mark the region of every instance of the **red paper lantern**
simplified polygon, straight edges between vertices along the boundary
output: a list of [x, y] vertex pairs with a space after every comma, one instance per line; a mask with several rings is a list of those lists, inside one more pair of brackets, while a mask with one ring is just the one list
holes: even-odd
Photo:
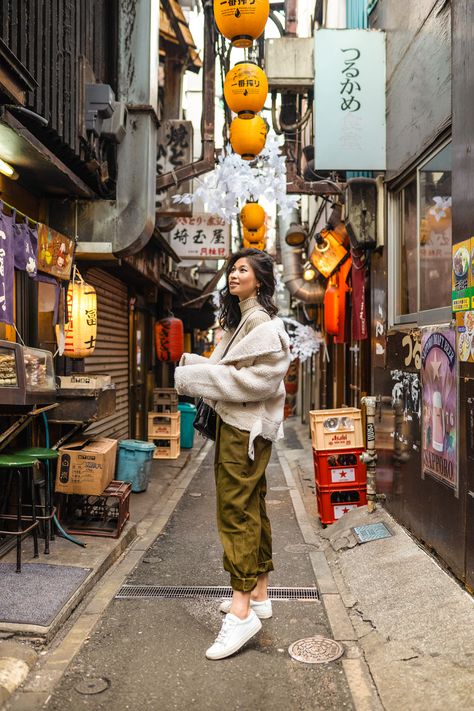
[[324, 327], [326, 332], [330, 335], [337, 335], [339, 331], [339, 299], [340, 297], [339, 290], [335, 283], [335, 278], [330, 279], [324, 295]]
[[175, 362], [179, 361], [184, 351], [184, 329], [182, 320], [173, 317], [170, 317], [159, 320], [155, 325], [155, 334], [156, 352], [158, 360], [166, 362]]

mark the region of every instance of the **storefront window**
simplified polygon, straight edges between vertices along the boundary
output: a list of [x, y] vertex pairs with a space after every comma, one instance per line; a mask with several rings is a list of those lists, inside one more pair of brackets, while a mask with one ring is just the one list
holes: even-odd
[[55, 289], [54, 285], [40, 282], [38, 284], [38, 343], [40, 348], [50, 350], [53, 354], [56, 350], [56, 341], [53, 323], [55, 302]]
[[451, 203], [451, 144], [447, 144], [423, 163], [401, 189], [392, 194], [394, 210], [394, 235], [392, 256], [397, 266], [393, 273], [392, 287], [395, 309], [394, 322], [420, 321], [429, 322], [431, 317], [434, 324], [438, 319], [439, 312], [433, 310], [449, 308], [451, 295], [451, 230], [452, 226]]
[[451, 144], [449, 144], [419, 170], [420, 223], [419, 228], [420, 258], [420, 311], [448, 306], [451, 296], [451, 232], [452, 222], [451, 211]]

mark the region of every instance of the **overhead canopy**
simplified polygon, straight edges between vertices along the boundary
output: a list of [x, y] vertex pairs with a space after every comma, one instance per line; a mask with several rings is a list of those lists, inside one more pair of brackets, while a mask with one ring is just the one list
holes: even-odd
[[[170, 45], [175, 45], [179, 52], [183, 57], [183, 61], [189, 70], [198, 73], [202, 66], [202, 62], [200, 58], [193, 38], [181, 7], [178, 0], [164, 0], [160, 5], [160, 47], [161, 45], [161, 40]], [[166, 47], [160, 50], [160, 54], [167, 56]]]

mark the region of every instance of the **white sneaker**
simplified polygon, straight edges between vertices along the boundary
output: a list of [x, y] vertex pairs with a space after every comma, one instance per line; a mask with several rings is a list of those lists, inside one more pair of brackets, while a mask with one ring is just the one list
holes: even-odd
[[244, 621], [232, 614], [227, 614], [224, 620], [220, 631], [214, 643], [206, 652], [206, 658], [213, 660], [218, 660], [228, 657], [236, 652], [261, 629], [262, 624], [253, 610], [250, 610], [249, 616]]
[[[256, 601], [250, 600], [250, 607], [256, 614], [259, 619], [268, 619], [272, 617], [272, 601], [268, 598], [263, 601]], [[232, 599], [225, 599], [220, 603], [219, 611], [228, 614], [231, 608]]]

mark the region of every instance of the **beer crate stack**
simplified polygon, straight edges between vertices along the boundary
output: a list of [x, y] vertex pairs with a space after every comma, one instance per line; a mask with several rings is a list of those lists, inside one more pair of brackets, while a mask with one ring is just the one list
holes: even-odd
[[148, 413], [148, 441], [155, 443], [155, 449], [153, 455], [153, 459], [175, 459], [179, 457], [180, 453], [180, 422], [181, 414], [178, 410], [178, 395], [176, 389], [172, 388], [155, 388], [153, 392], [153, 411]]
[[318, 513], [323, 526], [333, 523], [350, 510], [367, 504], [366, 479], [366, 468], [360, 459], [364, 446], [361, 416], [361, 411], [356, 408], [341, 408], [333, 410], [318, 410], [310, 411], [310, 419], [316, 490]]

